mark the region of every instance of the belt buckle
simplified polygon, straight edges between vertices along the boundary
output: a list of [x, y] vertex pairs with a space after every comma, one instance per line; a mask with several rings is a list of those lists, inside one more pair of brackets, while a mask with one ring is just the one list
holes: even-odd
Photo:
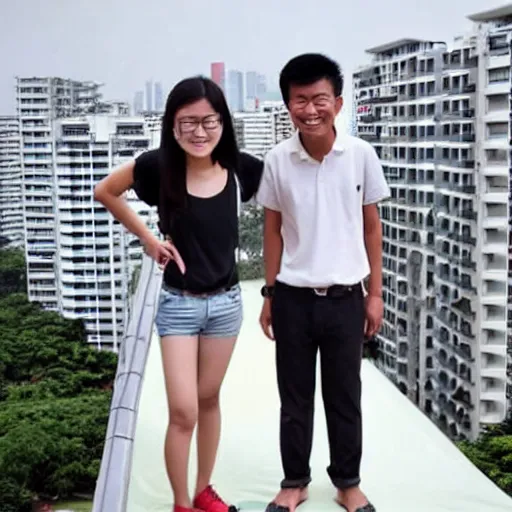
[[323, 296], [323, 297], [327, 296], [328, 292], [328, 288], [327, 287], [325, 288], [313, 288], [314, 293], [318, 296]]

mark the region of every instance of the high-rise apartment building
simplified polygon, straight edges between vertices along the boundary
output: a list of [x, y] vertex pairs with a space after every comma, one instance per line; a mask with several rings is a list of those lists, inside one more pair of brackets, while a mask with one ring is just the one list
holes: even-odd
[[19, 118], [22, 173], [23, 216], [24, 226], [26, 260], [28, 273], [27, 285], [29, 300], [40, 302], [46, 309], [59, 310], [56, 283], [56, 268], [58, 264], [56, 257], [54, 192], [56, 188], [54, 169], [55, 154], [54, 137], [54, 125], [57, 118], [73, 115], [82, 112], [91, 112], [102, 108], [100, 102], [99, 84], [52, 77], [19, 77], [16, 86], [18, 120]]
[[277, 105], [263, 103], [258, 111], [250, 112], [236, 112], [233, 114], [236, 134], [238, 143], [240, 148], [258, 157], [263, 157], [273, 147], [278, 143], [287, 138], [293, 133], [294, 128], [287, 110], [283, 104]]
[[[120, 164], [153, 145], [143, 117], [94, 115], [57, 120], [55, 129], [56, 175], [55, 211], [56, 227], [56, 279], [60, 312], [67, 318], [81, 318], [85, 320], [89, 342], [96, 344], [98, 348], [109, 347], [117, 350], [127, 323], [129, 313], [130, 283], [134, 266], [133, 261], [141, 258], [140, 244], [93, 198], [94, 185]], [[148, 225], [151, 221], [149, 208], [137, 204], [132, 195], [133, 207], [146, 218]]]
[[[512, 273], [512, 239], [509, 232], [512, 227], [512, 206], [510, 181], [512, 177], [512, 164], [510, 148], [511, 134], [511, 70], [512, 4], [503, 7], [468, 16], [475, 24], [477, 43], [477, 56], [479, 61], [477, 86], [479, 106], [477, 113], [477, 169], [480, 173], [483, 191], [482, 221], [487, 229], [484, 241], [486, 248], [486, 257], [495, 274], [499, 273], [499, 305], [493, 304], [495, 309], [500, 308], [500, 316], [504, 315], [508, 320], [507, 332], [503, 332], [500, 318], [500, 328], [487, 317], [485, 338], [486, 349], [480, 362], [482, 391], [481, 416], [484, 422], [499, 422], [507, 412], [512, 415], [512, 287], [511, 283]], [[505, 285], [507, 286], [508, 304], [507, 311], [501, 311]], [[486, 287], [492, 286], [487, 273], [482, 276]]]
[[457, 38], [453, 45], [413, 39], [403, 39], [368, 50], [373, 62], [354, 73], [354, 81], [358, 135], [372, 143], [381, 159], [392, 193], [390, 201], [381, 206], [384, 240], [383, 249], [385, 317], [380, 337], [382, 370], [451, 437], [475, 439], [483, 424], [500, 422], [506, 417], [507, 349], [507, 297], [509, 234], [509, 77], [510, 59], [508, 30], [512, 8], [507, 12], [480, 14], [479, 25], [469, 36]]
[[0, 116], [0, 236], [1, 242], [11, 246], [19, 246], [23, 244], [23, 218], [22, 205], [21, 182], [20, 143], [19, 122], [17, 116]]
[[[116, 349], [124, 326], [128, 282], [140, 251], [137, 241], [131, 239], [93, 198], [94, 185], [124, 158], [131, 158], [136, 153], [154, 145], [155, 123], [142, 117], [131, 118], [126, 104], [102, 102], [98, 84], [58, 78], [17, 78], [17, 91], [23, 183], [22, 194], [28, 293], [30, 300], [39, 302], [47, 309], [59, 311], [67, 317], [85, 319], [90, 342]], [[140, 211], [143, 207], [137, 201], [130, 203]], [[124, 314], [119, 318], [119, 307]]]

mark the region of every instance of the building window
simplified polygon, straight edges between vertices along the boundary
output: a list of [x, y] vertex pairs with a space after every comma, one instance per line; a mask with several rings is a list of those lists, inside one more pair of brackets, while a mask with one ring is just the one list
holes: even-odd
[[501, 67], [503, 68], [498, 68], [489, 70], [489, 72], [488, 79], [489, 83], [497, 83], [508, 82], [509, 80], [509, 68], [507, 67]]

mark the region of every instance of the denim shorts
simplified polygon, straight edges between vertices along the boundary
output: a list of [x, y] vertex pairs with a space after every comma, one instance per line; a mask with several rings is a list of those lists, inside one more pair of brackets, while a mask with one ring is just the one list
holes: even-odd
[[243, 309], [240, 284], [238, 284], [229, 289], [215, 294], [200, 296], [189, 295], [180, 290], [163, 285], [161, 290], [158, 309], [155, 320], [159, 336], [191, 336], [200, 335], [206, 337], [233, 337], [239, 335], [243, 317]]

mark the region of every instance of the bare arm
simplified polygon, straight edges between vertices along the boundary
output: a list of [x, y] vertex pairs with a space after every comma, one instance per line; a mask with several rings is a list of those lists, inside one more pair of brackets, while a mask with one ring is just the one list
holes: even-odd
[[364, 225], [364, 238], [370, 266], [370, 274], [368, 282], [368, 296], [382, 297], [382, 227], [377, 206], [377, 204], [370, 204], [363, 207]]
[[280, 269], [283, 246], [283, 242], [281, 232], [281, 224], [282, 222], [281, 213], [267, 208], [265, 208], [264, 219], [264, 238], [263, 243], [265, 271], [265, 278], [266, 284], [270, 286], [275, 284], [275, 281]]
[[94, 190], [94, 198], [103, 205], [121, 223], [131, 232], [140, 239], [143, 244], [155, 238], [156, 238], [142, 220], [130, 206], [122, 195], [132, 187], [134, 181], [133, 172], [135, 164], [133, 160], [122, 165], [108, 176], [98, 183]]
[[[264, 218], [264, 235], [263, 240], [265, 275], [265, 281], [268, 286], [273, 286], [280, 269], [283, 245], [281, 233], [281, 221], [282, 223], [281, 213], [265, 207]], [[266, 336], [273, 341], [274, 338], [272, 329], [271, 308], [271, 297], [266, 297], [264, 301], [260, 317], [260, 324]]]

